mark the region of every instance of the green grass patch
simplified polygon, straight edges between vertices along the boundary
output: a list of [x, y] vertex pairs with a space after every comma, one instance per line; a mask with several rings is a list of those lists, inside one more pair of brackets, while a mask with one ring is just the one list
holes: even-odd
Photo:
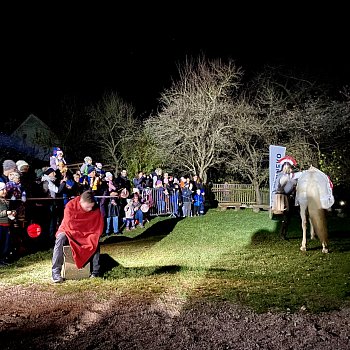
[[184, 219], [162, 218], [152, 219], [145, 229], [139, 229], [120, 236], [115, 236], [105, 239], [101, 244], [101, 266], [104, 278], [91, 280], [67, 281], [61, 285], [53, 286], [51, 282], [51, 250], [24, 257], [11, 266], [0, 270], [0, 283], [5, 284], [34, 284], [41, 288], [54, 288], [55, 292], [66, 293], [92, 291], [105, 298], [113, 294], [122, 293], [144, 295], [158, 298], [166, 294], [173, 294], [187, 301], [200, 298], [229, 301], [243, 304], [261, 312], [269, 310], [285, 310], [296, 311], [303, 307], [312, 312], [326, 311], [350, 305], [350, 218], [328, 217], [330, 254], [322, 254], [319, 240], [308, 241], [306, 252], [300, 252], [301, 234], [300, 218], [297, 216], [292, 219], [286, 241], [279, 236], [279, 221], [270, 219], [267, 212], [254, 213], [250, 210], [235, 211], [231, 210], [223, 211], [212, 209], [204, 216]]

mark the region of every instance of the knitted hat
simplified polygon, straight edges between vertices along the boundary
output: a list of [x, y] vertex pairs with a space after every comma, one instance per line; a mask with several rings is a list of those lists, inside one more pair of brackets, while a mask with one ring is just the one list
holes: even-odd
[[55, 170], [53, 168], [49, 167], [44, 173], [46, 175], [50, 175], [53, 171], [55, 174]]
[[96, 170], [94, 166], [88, 166], [87, 171], [88, 175], [89, 174], [94, 171]]
[[58, 147], [54, 147], [53, 150], [53, 156], [57, 156], [57, 152], [62, 150]]
[[29, 165], [26, 161], [22, 160], [18, 160], [16, 163], [18, 171], [21, 171], [22, 167], [27, 167], [25, 166], [29, 167]]
[[17, 168], [16, 163], [12, 160], [5, 160], [3, 163], [3, 170], [5, 171], [12, 170], [16, 170]]
[[105, 176], [106, 178], [113, 177], [112, 173], [110, 172], [106, 172]]
[[6, 188], [6, 184], [4, 182], [0, 182], [0, 191]]

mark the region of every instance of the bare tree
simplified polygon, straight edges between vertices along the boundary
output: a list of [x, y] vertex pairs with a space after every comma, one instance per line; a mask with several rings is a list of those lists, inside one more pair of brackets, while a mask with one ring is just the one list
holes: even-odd
[[278, 132], [275, 126], [276, 122], [276, 116], [280, 115], [282, 109], [280, 96], [273, 94], [273, 90], [267, 88], [264, 93], [260, 92], [252, 101], [246, 94], [242, 95], [241, 99], [233, 102], [234, 105], [230, 111], [236, 111], [234, 121], [229, 148], [230, 152], [227, 156], [227, 169], [235, 173], [242, 180], [248, 180], [255, 188], [257, 203], [261, 203], [260, 189], [262, 184], [266, 183], [269, 174], [268, 157], [269, 146], [277, 137]]
[[[276, 76], [275, 72], [266, 70], [245, 87], [239, 100], [232, 101], [233, 105], [231, 110], [237, 112], [234, 119], [235, 123], [233, 130], [231, 143], [232, 147], [232, 152], [227, 161], [228, 169], [235, 172], [242, 178], [246, 179], [254, 185], [258, 203], [260, 203], [260, 186], [267, 181], [269, 170], [269, 145], [274, 144], [287, 146], [288, 152], [304, 163], [315, 163], [319, 149], [320, 129], [320, 123], [315, 116], [316, 105], [319, 110], [322, 104], [312, 97], [311, 91], [315, 91], [314, 84], [302, 79], [298, 79], [292, 76]], [[246, 107], [238, 108], [238, 104]]]
[[157, 145], [159, 154], [169, 165], [198, 174], [206, 182], [208, 169], [224, 161], [224, 155], [232, 128], [231, 115], [226, 112], [233, 90], [238, 88], [242, 74], [241, 70], [231, 61], [226, 64], [219, 60], [209, 62], [202, 57], [195, 61], [186, 61], [183, 69], [179, 69], [180, 80], [162, 94], [160, 100], [162, 104], [161, 112], [146, 121], [146, 127]]
[[132, 139], [139, 128], [139, 122], [134, 116], [134, 107], [122, 100], [122, 98], [115, 93], [110, 93], [103, 96], [103, 97], [96, 105], [89, 108], [88, 111], [88, 115], [90, 118], [90, 125], [91, 131], [90, 136], [94, 146], [99, 149], [101, 160], [108, 164], [113, 165], [116, 172], [125, 161], [125, 154], [121, 152], [122, 145]]

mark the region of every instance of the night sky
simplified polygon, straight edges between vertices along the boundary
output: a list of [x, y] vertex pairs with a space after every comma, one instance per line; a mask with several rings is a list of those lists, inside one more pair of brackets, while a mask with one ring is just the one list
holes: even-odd
[[72, 8], [49, 9], [21, 9], [20, 13], [13, 11], [3, 17], [2, 68], [3, 113], [8, 117], [23, 118], [32, 113], [43, 119], [55, 112], [64, 96], [75, 96], [87, 104], [95, 102], [104, 91], [114, 91], [137, 108], [138, 114], [149, 113], [156, 108], [159, 95], [164, 88], [169, 87], [172, 79], [177, 79], [177, 67], [186, 57], [197, 57], [202, 54], [209, 58], [233, 58], [247, 73], [257, 70], [267, 64], [295, 67], [308, 74], [312, 74], [322, 81], [345, 84], [350, 81], [349, 28], [345, 9], [338, 8], [335, 12], [328, 8], [318, 9], [319, 13], [299, 7], [279, 9], [258, 9], [251, 3], [244, 7], [230, 8], [235, 5], [228, 2], [214, 8], [190, 7], [178, 3], [168, 7], [140, 8], [136, 4], [127, 8], [90, 8], [85, 12]]

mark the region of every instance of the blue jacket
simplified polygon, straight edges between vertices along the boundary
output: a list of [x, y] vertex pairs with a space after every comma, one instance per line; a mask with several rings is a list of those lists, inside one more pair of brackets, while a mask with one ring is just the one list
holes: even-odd
[[198, 206], [199, 207], [203, 205], [204, 203], [204, 198], [202, 194], [198, 195], [199, 194], [195, 194], [194, 197], [194, 206]]

